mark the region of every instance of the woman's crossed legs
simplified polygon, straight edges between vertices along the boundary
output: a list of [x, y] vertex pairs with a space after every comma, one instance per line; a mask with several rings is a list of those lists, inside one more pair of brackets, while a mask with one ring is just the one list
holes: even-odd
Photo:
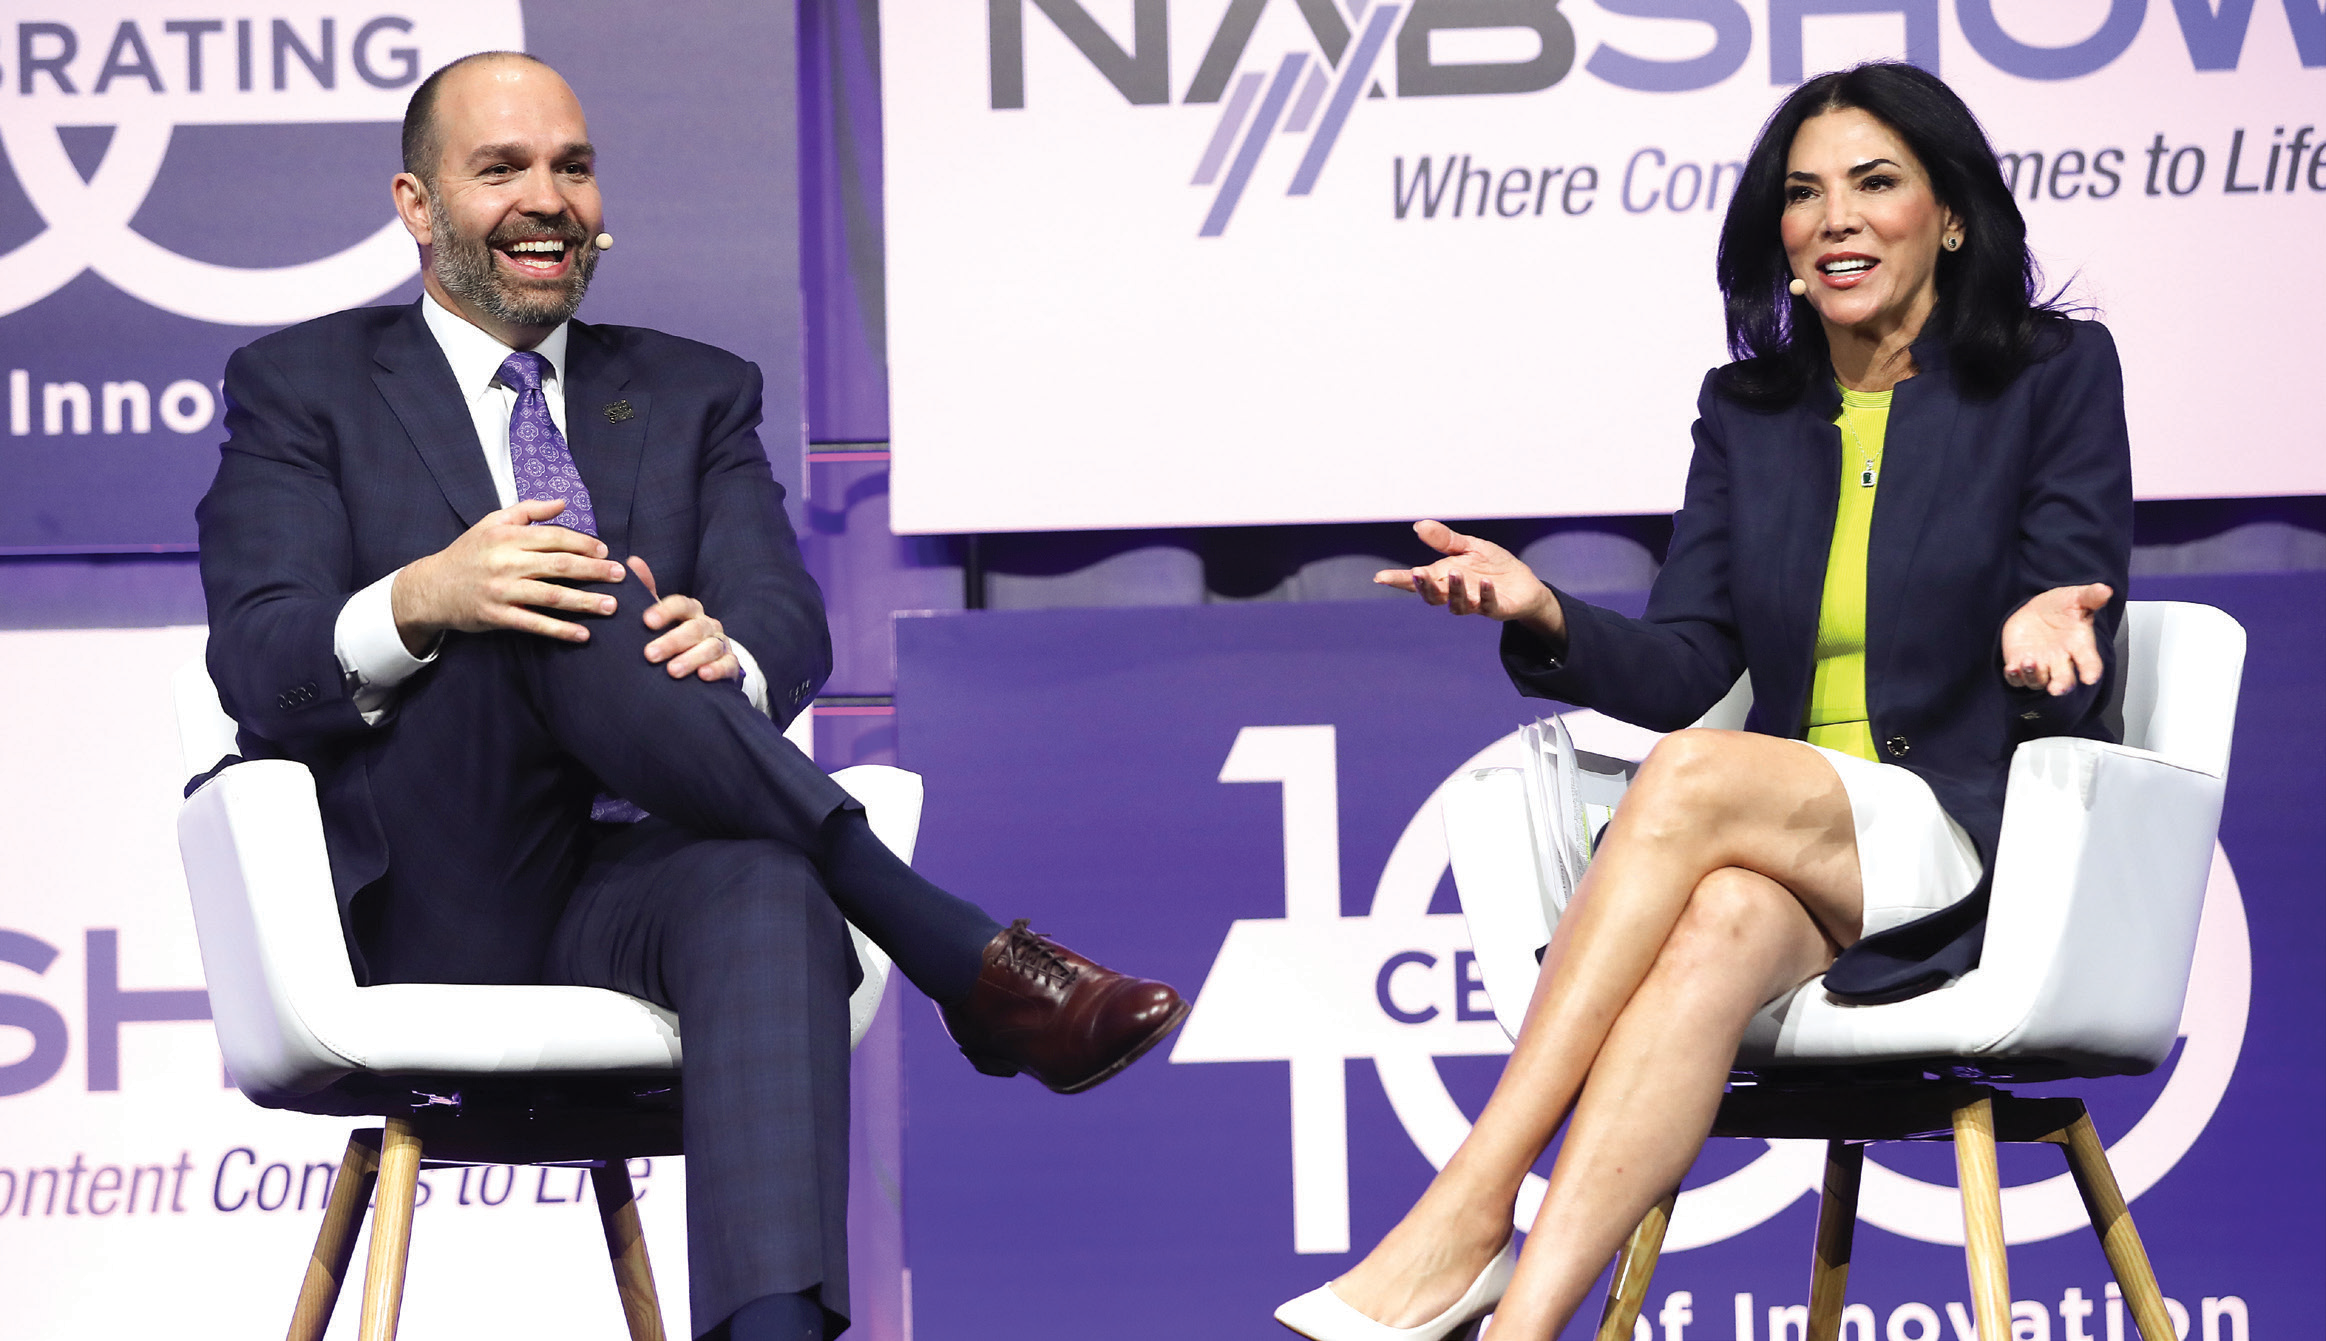
[[1862, 902], [1852, 810], [1840, 780], [1824, 757], [1796, 742], [1744, 732], [1688, 730], [1666, 737], [1643, 764], [1557, 932], [1506, 1070], [1472, 1132], [1412, 1210], [1333, 1290], [1346, 1302], [1391, 1327], [1419, 1325], [1451, 1305], [1506, 1238], [1523, 1177], [1571, 1112], [1572, 1122], [1514, 1279], [1496, 1314], [1495, 1334], [1510, 1341], [1548, 1341], [1579, 1307], [1598, 1274], [1647, 1209], [1682, 1178], [1708, 1133], [1743, 1029], [1760, 1006], [1822, 970], [1859, 935]]

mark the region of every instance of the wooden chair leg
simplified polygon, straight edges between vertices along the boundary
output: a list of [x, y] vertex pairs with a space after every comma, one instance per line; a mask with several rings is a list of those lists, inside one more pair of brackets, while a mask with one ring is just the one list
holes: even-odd
[[1815, 1247], [1806, 1341], [1838, 1341], [1854, 1241], [1854, 1232], [1864, 1157], [1864, 1146], [1829, 1140]]
[[377, 1204], [374, 1216], [358, 1341], [394, 1341], [398, 1324], [421, 1159], [421, 1144], [408, 1118], [388, 1118], [383, 1134], [377, 1184]]
[[625, 1160], [610, 1159], [591, 1173], [616, 1285], [632, 1341], [666, 1341], [656, 1287]]
[[1952, 1112], [1959, 1184], [1963, 1206], [1967, 1267], [1979, 1337], [1988, 1339], [2011, 1336], [2011, 1307], [2005, 1239], [2002, 1221], [1992, 1099], [1983, 1093], [1973, 1101]]
[[1595, 1341], [1633, 1341], [1635, 1323], [1645, 1302], [1677, 1196], [1676, 1188], [1648, 1210], [1618, 1255]]
[[2107, 1159], [2106, 1150], [2087, 1114], [2079, 1115], [2061, 1136], [2060, 1142], [2094, 1229], [2144, 1341], [2172, 1341], [2176, 1334], [2157, 1280]]
[[288, 1341], [322, 1341], [352, 1256], [355, 1240], [376, 1182], [379, 1159], [379, 1132], [366, 1131], [352, 1134], [330, 1194], [288, 1332]]

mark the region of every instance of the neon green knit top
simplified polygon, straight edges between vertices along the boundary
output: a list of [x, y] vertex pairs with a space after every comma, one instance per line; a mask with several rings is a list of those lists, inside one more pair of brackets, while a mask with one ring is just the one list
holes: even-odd
[[1842, 432], [1842, 461], [1837, 512], [1821, 601], [1815, 648], [1816, 659], [1806, 723], [1808, 743], [1879, 762], [1870, 726], [1865, 679], [1865, 651], [1868, 545], [1892, 392], [1860, 393], [1842, 388], [1842, 406], [1836, 421]]

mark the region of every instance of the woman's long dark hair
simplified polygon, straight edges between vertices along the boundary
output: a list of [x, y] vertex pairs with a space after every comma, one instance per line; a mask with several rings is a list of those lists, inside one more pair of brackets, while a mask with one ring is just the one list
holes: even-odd
[[2065, 313], [2038, 298], [2039, 271], [2025, 241], [2025, 222], [1983, 130], [1964, 102], [1936, 76], [1903, 62], [1874, 62], [1819, 76], [1801, 85], [1772, 114], [1754, 145], [1723, 222], [1717, 264], [1733, 363], [1719, 374], [1720, 389], [1737, 400], [1769, 408], [1791, 403], [1818, 379], [1831, 378], [1830, 355], [1822, 324], [1807, 299], [1788, 292], [1792, 275], [1779, 231], [1791, 145], [1803, 123], [1822, 112], [1861, 109], [1890, 127], [1923, 163], [1936, 195], [1964, 224], [1962, 249], [1939, 254], [1936, 270], [1937, 303], [1926, 330], [1944, 339], [1957, 383], [1972, 397], [1992, 396], [2064, 341]]

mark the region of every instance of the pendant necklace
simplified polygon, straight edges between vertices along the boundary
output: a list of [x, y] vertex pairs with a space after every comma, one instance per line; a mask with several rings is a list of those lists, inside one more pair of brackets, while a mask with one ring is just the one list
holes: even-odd
[[1845, 417], [1837, 420], [1837, 425], [1848, 440], [1852, 448], [1863, 460], [1863, 469], [1859, 478], [1859, 485], [1863, 488], [1873, 488], [1877, 480], [1877, 459], [1865, 452], [1855, 433], [1851, 430]]

